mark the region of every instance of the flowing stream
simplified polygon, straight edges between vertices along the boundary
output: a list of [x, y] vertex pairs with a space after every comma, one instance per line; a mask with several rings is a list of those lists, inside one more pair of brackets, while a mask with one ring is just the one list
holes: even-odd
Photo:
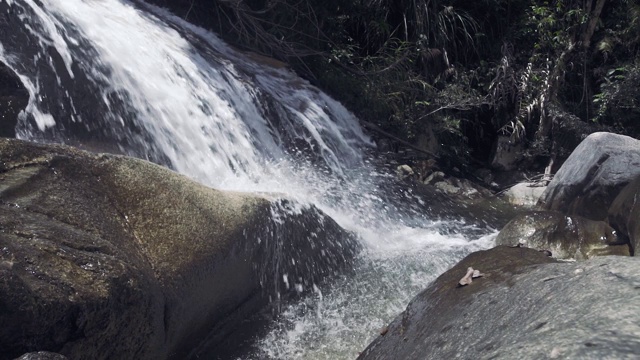
[[360, 127], [356, 118], [337, 102], [287, 69], [284, 65], [235, 50], [220, 40], [216, 35], [189, 24], [162, 9], [142, 3], [117, 0], [0, 0], [0, 60], [18, 73], [31, 96], [27, 109], [21, 115], [16, 130], [18, 138], [75, 145], [89, 150], [115, 152], [147, 159], [171, 168], [209, 186], [226, 190], [282, 193], [302, 204], [315, 204], [346, 229], [356, 232], [364, 246], [354, 275], [335, 280], [316, 289], [313, 294], [288, 305], [241, 357], [256, 359], [352, 359], [378, 334], [378, 330], [398, 314], [415, 294], [464, 255], [492, 244], [493, 231], [459, 221], [429, 219], [423, 210], [428, 204], [392, 183], [392, 177], [379, 170], [367, 160], [376, 147]]

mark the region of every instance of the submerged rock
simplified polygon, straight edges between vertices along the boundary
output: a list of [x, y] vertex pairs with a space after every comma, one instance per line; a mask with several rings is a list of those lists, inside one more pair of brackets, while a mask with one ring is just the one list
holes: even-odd
[[607, 210], [620, 191], [637, 176], [640, 175], [640, 141], [627, 136], [602, 132], [598, 132], [588, 136], [573, 152], [558, 171], [539, 200], [539, 205], [548, 210], [556, 210], [564, 213], [579, 215], [594, 220], [605, 220], [607, 216]]
[[327, 276], [346, 268], [357, 249], [355, 239], [314, 207], [301, 207], [286, 201], [247, 194], [219, 191], [203, 186], [169, 170], [145, 161], [121, 156], [97, 155], [58, 145], [42, 145], [0, 138], [0, 324], [0, 359], [11, 359], [29, 351], [54, 351], [73, 359], [107, 359], [120, 358], [153, 359], [184, 358], [200, 341], [217, 342], [232, 331], [240, 320], [264, 307], [269, 300], [310, 288]]
[[404, 180], [408, 178], [413, 177], [415, 174], [414, 170], [408, 165], [404, 164], [402, 165], [397, 166], [396, 171], [396, 175], [399, 180]]
[[[502, 359], [536, 359], [559, 358], [593, 359], [612, 358], [637, 358], [640, 354], [640, 293], [637, 288], [640, 283], [640, 259], [629, 257], [600, 257], [582, 262], [564, 263], [549, 263], [553, 260], [532, 249], [500, 246], [490, 250], [473, 253], [439, 277], [409, 303], [405, 311], [393, 320], [384, 336], [378, 336], [362, 353], [359, 359]], [[481, 267], [486, 276], [474, 280], [471, 286], [456, 287], [456, 283], [469, 267]]]
[[630, 255], [626, 239], [618, 236], [616, 231], [605, 222], [591, 220], [575, 215], [564, 215], [560, 213], [551, 211], [533, 211], [516, 216], [502, 229], [496, 238], [496, 245], [502, 245], [515, 246], [524, 241], [528, 247], [538, 250], [550, 250], [554, 257], [562, 259], [571, 258], [582, 259], [605, 255]]

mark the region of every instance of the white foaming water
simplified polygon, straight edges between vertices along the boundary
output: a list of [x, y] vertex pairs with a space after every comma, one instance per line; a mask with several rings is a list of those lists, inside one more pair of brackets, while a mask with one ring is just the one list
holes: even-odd
[[[260, 63], [226, 45], [214, 35], [152, 6], [141, 10], [128, 2], [119, 0], [0, 0], [10, 11], [15, 11], [26, 32], [36, 39], [41, 50], [30, 59], [20, 58], [17, 47], [0, 46], [0, 58], [19, 74], [31, 96], [26, 112], [21, 117], [19, 137], [38, 140], [49, 131], [61, 128], [65, 119], [53, 115], [56, 104], [47, 103], [46, 80], [36, 65], [45, 63], [55, 75], [56, 92], [65, 92], [70, 103], [64, 110], [73, 123], [86, 123], [87, 129], [123, 127], [127, 132], [115, 140], [124, 152], [140, 156], [156, 155], [177, 171], [213, 187], [232, 190], [280, 192], [304, 204], [314, 204], [327, 213], [342, 226], [358, 233], [366, 247], [354, 278], [346, 279], [332, 287], [289, 307], [260, 344], [256, 357], [329, 359], [352, 358], [376, 335], [376, 330], [401, 311], [406, 302], [436, 276], [466, 254], [489, 245], [492, 237], [472, 239], [462, 235], [442, 235], [442, 228], [470, 229], [470, 225], [430, 221], [418, 212], [400, 209], [410, 201], [405, 198], [401, 207], [388, 202], [389, 196], [377, 185], [389, 180], [366, 163], [363, 150], [373, 145], [362, 131], [356, 118], [340, 104], [285, 68]], [[94, 113], [83, 113], [82, 96], [70, 97], [70, 89], [83, 81], [97, 90], [88, 106], [101, 106], [100, 121], [89, 119]], [[55, 49], [56, 56], [46, 49]]]
[[[379, 252], [358, 265], [355, 277], [338, 281], [328, 293], [306, 299], [288, 307], [266, 337], [260, 340], [260, 350], [249, 359], [311, 359], [315, 360], [354, 359], [379, 334], [381, 329], [405, 309], [409, 299], [425, 288], [438, 275], [454, 265], [458, 260], [469, 252], [483, 249], [491, 245], [496, 234], [491, 234], [470, 242], [465, 245], [437, 242], [437, 246], [417, 247], [410, 251], [391, 253], [381, 257]], [[421, 237], [430, 237], [423, 233]]]

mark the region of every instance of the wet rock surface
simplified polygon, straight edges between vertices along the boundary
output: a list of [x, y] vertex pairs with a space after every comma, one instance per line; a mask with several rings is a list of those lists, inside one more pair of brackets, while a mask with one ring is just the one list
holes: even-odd
[[608, 220], [612, 227], [625, 234], [629, 239], [631, 248], [635, 256], [638, 256], [640, 247], [640, 204], [638, 201], [640, 198], [640, 176], [639, 176], [623, 189], [615, 199], [608, 212]]
[[[384, 334], [375, 339], [361, 354], [360, 359], [420, 359], [429, 358], [494, 359], [605, 358], [628, 359], [637, 358], [640, 353], [640, 260], [632, 257], [604, 256], [580, 262], [560, 263], [532, 249], [499, 246], [490, 250], [473, 253], [442, 275], [411, 301], [406, 310], [389, 325]], [[485, 274], [466, 286], [458, 287], [457, 283], [470, 266]]]
[[4, 63], [0, 62], [0, 137], [15, 137], [15, 129], [18, 119], [18, 114], [27, 106], [29, 99], [29, 94], [22, 83], [18, 76], [10, 69]]
[[496, 238], [496, 245], [516, 246], [520, 244], [538, 250], [550, 250], [554, 258], [565, 259], [569, 258], [582, 259], [605, 255], [630, 255], [626, 239], [618, 236], [616, 231], [605, 222], [591, 220], [575, 215], [564, 215], [558, 212], [548, 211], [531, 211], [517, 216], [502, 229]]
[[[325, 277], [346, 268], [357, 250], [355, 240], [316, 208], [298, 208], [288, 201], [239, 193], [223, 192], [205, 187], [160, 166], [127, 157], [88, 153], [64, 146], [35, 144], [11, 139], [0, 139], [0, 324], [0, 359], [11, 359], [31, 351], [53, 351], [74, 359], [134, 358], [141, 359], [183, 358], [201, 341], [217, 342], [231, 332], [240, 320], [264, 307], [270, 299], [308, 289]], [[290, 285], [282, 283], [283, 275], [289, 275]]]
[[556, 174], [541, 197], [538, 204], [547, 210], [556, 210], [564, 213], [579, 215], [594, 220], [605, 220], [607, 216], [607, 210], [620, 191], [635, 178], [640, 174], [640, 141], [627, 136], [602, 132], [598, 132], [588, 136], [572, 153]]
[[478, 186], [479, 190], [471, 193], [473, 188], [457, 188], [460, 189], [469, 189], [469, 191], [465, 190], [461, 190], [454, 194], [446, 193], [434, 186], [428, 185], [419, 184], [410, 186], [411, 194], [423, 200], [424, 204], [422, 212], [432, 219], [461, 219], [468, 222], [476, 224], [480, 227], [498, 229], [504, 226], [518, 213], [527, 210], [518, 208], [495, 196], [485, 189], [485, 190]]

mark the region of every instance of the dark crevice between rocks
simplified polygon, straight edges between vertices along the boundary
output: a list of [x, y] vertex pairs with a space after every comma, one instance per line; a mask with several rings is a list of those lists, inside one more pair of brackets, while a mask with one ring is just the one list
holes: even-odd
[[25, 108], [29, 101], [29, 94], [19, 77], [7, 65], [0, 61], [0, 137], [15, 137], [16, 133], [15, 129], [18, 121], [18, 116]]

